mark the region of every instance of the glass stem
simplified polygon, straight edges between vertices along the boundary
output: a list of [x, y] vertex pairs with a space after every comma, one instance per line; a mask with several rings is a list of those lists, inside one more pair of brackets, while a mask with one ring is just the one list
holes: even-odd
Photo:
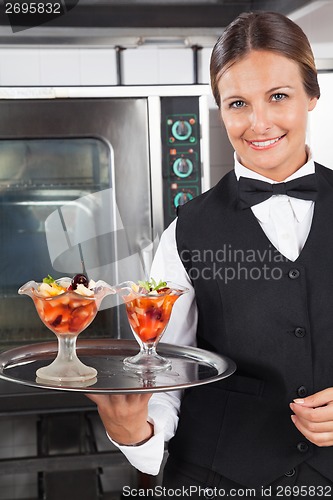
[[59, 335], [58, 338], [58, 353], [57, 357], [59, 360], [70, 361], [71, 361], [77, 358], [76, 351], [76, 344], [77, 336], [69, 335]]
[[143, 343], [142, 346], [142, 351], [147, 355], [152, 355], [156, 354], [156, 348], [155, 344], [148, 344], [148, 345]]

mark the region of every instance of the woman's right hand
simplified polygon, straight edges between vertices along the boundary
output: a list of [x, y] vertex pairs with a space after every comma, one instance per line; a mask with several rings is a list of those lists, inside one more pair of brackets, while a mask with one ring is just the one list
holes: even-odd
[[85, 395], [91, 400], [96, 403], [100, 417], [108, 435], [118, 444], [128, 446], [142, 444], [153, 436], [154, 432], [154, 428], [152, 424], [148, 422], [148, 403], [152, 393], [134, 394], [95, 394], [93, 393]]

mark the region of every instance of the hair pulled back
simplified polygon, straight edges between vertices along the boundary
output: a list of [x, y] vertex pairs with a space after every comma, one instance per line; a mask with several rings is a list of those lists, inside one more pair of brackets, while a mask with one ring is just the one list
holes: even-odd
[[223, 73], [235, 63], [245, 57], [252, 50], [262, 50], [274, 52], [296, 62], [299, 66], [305, 91], [309, 97], [320, 97], [320, 93], [313, 53], [308, 39], [302, 29], [287, 17], [277, 12], [260, 11], [258, 12], [242, 13], [228, 26], [213, 48], [210, 65], [211, 85], [213, 94], [217, 104], [220, 108], [220, 95], [218, 87], [219, 81]]

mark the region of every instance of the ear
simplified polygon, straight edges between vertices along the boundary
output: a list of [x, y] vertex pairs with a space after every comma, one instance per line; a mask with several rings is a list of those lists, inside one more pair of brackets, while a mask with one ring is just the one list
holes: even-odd
[[312, 111], [316, 106], [318, 99], [317, 97], [313, 97], [309, 99], [308, 111]]

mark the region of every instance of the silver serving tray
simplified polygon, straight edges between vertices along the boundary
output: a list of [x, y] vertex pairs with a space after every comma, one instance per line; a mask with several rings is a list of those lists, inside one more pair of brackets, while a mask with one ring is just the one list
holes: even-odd
[[39, 388], [88, 393], [106, 393], [163, 392], [211, 383], [229, 377], [236, 369], [236, 364], [229, 358], [202, 349], [162, 343], [158, 344], [158, 354], [171, 359], [172, 367], [164, 372], [139, 374], [124, 368], [123, 359], [127, 356], [134, 356], [138, 351], [138, 345], [135, 340], [95, 339], [97, 340], [79, 340], [77, 346], [77, 353], [82, 362], [97, 369], [98, 374], [95, 379], [85, 382], [58, 383], [36, 380], [36, 370], [41, 367], [50, 364], [57, 354], [57, 342], [38, 343], [14, 348], [4, 352], [0, 353], [0, 378], [16, 383]]

